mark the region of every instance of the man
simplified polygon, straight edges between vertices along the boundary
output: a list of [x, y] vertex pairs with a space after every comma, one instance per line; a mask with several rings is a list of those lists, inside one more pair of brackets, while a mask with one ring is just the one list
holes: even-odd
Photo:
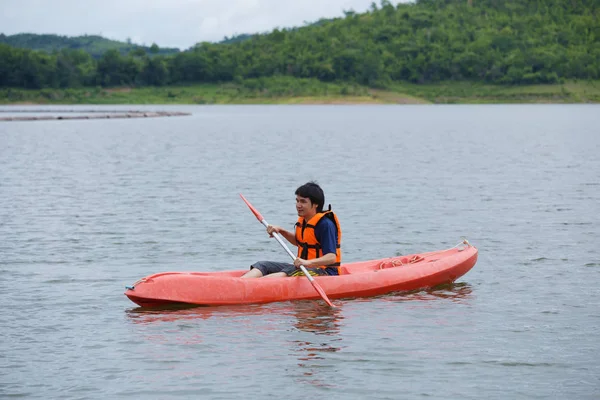
[[268, 261], [260, 261], [253, 264], [250, 269], [242, 278], [298, 276], [303, 274], [299, 268], [301, 265], [305, 266], [311, 275], [339, 275], [339, 268], [341, 260], [341, 231], [338, 219], [331, 210], [323, 211], [325, 200], [323, 190], [314, 182], [308, 182], [297, 189], [295, 193], [296, 197], [296, 207], [299, 218], [295, 225], [294, 233], [277, 226], [269, 225], [266, 232], [271, 236], [277, 232], [293, 245], [298, 247], [298, 255], [293, 264]]

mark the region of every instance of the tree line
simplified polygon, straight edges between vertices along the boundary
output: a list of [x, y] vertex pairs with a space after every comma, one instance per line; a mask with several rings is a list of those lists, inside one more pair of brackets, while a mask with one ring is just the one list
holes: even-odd
[[280, 76], [318, 79], [325, 82], [350, 82], [373, 87], [385, 87], [396, 81], [427, 83], [450, 80], [510, 84], [555, 83], [565, 79], [600, 79], [600, 1], [589, 0], [419, 0], [414, 3], [393, 5], [388, 0], [381, 0], [380, 4], [373, 3], [366, 13], [344, 12], [344, 16], [293, 29], [276, 29], [268, 33], [252, 35], [223, 43], [199, 43], [190, 50], [167, 56], [149, 54], [143, 49], [137, 49], [124, 56], [115, 50], [107, 51], [97, 60], [84, 51], [64, 49], [50, 54], [0, 44], [0, 87], [40, 88], [53, 87], [144, 85], [157, 86], [175, 84], [233, 82], [241, 82], [247, 79]]
[[135, 50], [141, 49], [152, 54], [171, 55], [179, 52], [178, 48], [160, 48], [155, 44], [148, 46], [143, 46], [132, 43], [129, 38], [124, 42], [109, 39], [96, 35], [86, 35], [74, 37], [70, 37], [51, 34], [36, 34], [23, 33], [7, 36], [0, 33], [0, 42], [16, 48], [23, 48], [35, 50], [39, 50], [49, 53], [57, 52], [64, 49], [77, 50], [82, 50], [88, 53], [93, 57], [98, 59], [108, 50], [118, 50], [121, 55], [126, 55]]

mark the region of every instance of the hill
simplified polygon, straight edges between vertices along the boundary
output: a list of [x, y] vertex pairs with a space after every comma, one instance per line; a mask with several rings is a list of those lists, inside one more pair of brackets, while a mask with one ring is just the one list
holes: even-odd
[[88, 53], [95, 58], [100, 58], [107, 50], [116, 50], [122, 55], [126, 55], [135, 50], [142, 49], [146, 52], [162, 55], [169, 55], [178, 53], [180, 49], [174, 48], [162, 48], [150, 46], [143, 46], [127, 42], [123, 42], [112, 40], [96, 35], [87, 35], [74, 37], [62, 36], [51, 34], [39, 34], [24, 33], [7, 36], [0, 33], [0, 42], [16, 48], [28, 49], [53, 53], [64, 49], [77, 50], [82, 50]]
[[419, 0], [394, 6], [387, 0], [381, 0], [380, 5], [373, 3], [370, 10], [364, 13], [346, 12], [338, 18], [324, 20], [299, 28], [277, 29], [265, 34], [243, 35], [229, 39], [224, 43], [200, 43], [187, 51], [166, 55], [149, 55], [141, 48], [126, 52], [116, 49], [106, 50], [99, 59], [91, 59], [81, 50], [63, 48], [60, 53], [52, 54], [0, 45], [0, 87], [31, 88], [93, 86], [151, 86], [230, 83], [241, 85], [248, 81], [258, 91], [275, 90], [264, 82], [273, 78], [313, 79], [324, 83], [339, 82], [373, 88], [389, 88], [399, 83], [429, 84], [447, 81], [502, 85], [556, 84], [571, 80], [600, 80], [600, 1], [593, 0]]
[[223, 40], [218, 43], [222, 44], [228, 44], [239, 43], [244, 41], [249, 40], [252, 38], [252, 34], [238, 34], [240, 35], [235, 35], [231, 37], [226, 36]]

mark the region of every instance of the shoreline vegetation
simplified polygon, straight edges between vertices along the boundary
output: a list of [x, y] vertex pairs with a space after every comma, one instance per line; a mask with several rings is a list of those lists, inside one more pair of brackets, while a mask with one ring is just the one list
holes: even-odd
[[237, 83], [179, 85], [155, 87], [87, 87], [60, 89], [24, 89], [0, 88], [0, 105], [128, 105], [141, 105], [266, 104], [448, 104], [549, 103], [565, 104], [574, 103], [600, 103], [600, 80], [570, 81], [558, 84], [514, 85], [498, 85], [468, 82], [446, 82], [430, 84], [396, 83], [384, 89], [376, 89], [354, 84], [342, 83], [325, 83], [315, 79], [275, 78], [249, 80]]
[[156, 43], [149, 47], [104, 40], [97, 35], [72, 38], [30, 34], [6, 36], [0, 33], [0, 104], [368, 104], [591, 103], [600, 103], [600, 2], [596, 0], [418, 0], [394, 5], [388, 0], [381, 0], [362, 13], [346, 9], [340, 17], [320, 20], [299, 27], [277, 28], [269, 32], [240, 35], [217, 43], [199, 42], [187, 50], [161, 49]]

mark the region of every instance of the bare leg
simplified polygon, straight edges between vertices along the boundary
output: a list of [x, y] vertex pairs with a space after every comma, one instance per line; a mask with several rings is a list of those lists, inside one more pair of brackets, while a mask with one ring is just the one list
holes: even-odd
[[253, 268], [247, 272], [243, 275], [242, 274], [241, 278], [259, 278], [263, 276], [262, 272], [258, 269], [257, 268]]
[[272, 273], [265, 276], [266, 278], [279, 277], [287, 277], [287, 274], [284, 272], [275, 272], [277, 273]]

